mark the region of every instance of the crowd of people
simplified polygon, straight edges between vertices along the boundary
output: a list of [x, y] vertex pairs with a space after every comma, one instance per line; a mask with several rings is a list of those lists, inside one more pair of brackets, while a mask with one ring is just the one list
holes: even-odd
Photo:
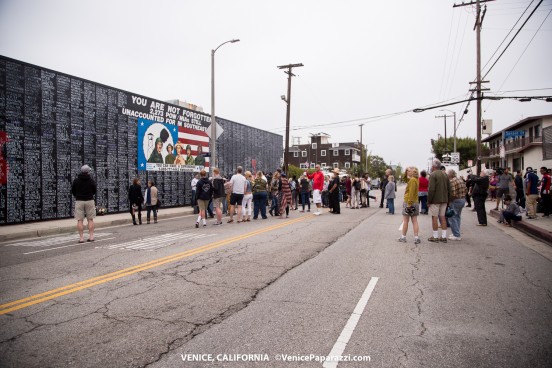
[[[404, 180], [407, 184], [404, 196], [403, 211], [403, 223], [401, 227], [402, 234], [398, 241], [405, 243], [409, 222], [412, 223], [415, 245], [420, 243], [417, 217], [421, 214], [430, 214], [432, 218], [432, 236], [427, 239], [431, 242], [446, 242], [450, 240], [461, 241], [461, 214], [464, 207], [472, 207], [473, 199], [473, 210], [477, 215], [477, 226], [487, 226], [487, 216], [485, 204], [488, 199], [495, 203], [494, 211], [500, 211], [499, 222], [511, 227], [513, 221], [522, 221], [522, 212], [526, 212], [527, 219], [537, 219], [537, 212], [542, 212], [544, 217], [549, 217], [552, 212], [552, 199], [550, 195], [551, 179], [551, 170], [545, 167], [540, 167], [541, 179], [531, 167], [526, 168], [524, 176], [519, 169], [515, 177], [511, 175], [508, 168], [501, 170], [492, 170], [489, 176], [488, 170], [482, 170], [478, 176], [474, 175], [468, 170], [468, 178], [458, 177], [456, 171], [452, 169], [446, 170], [439, 160], [435, 159], [432, 164], [432, 168], [430, 176], [423, 170], [419, 175], [416, 167], [408, 167], [405, 172]], [[394, 198], [389, 198], [387, 189], [385, 196], [390, 215], [394, 213]], [[447, 227], [450, 227], [452, 233], [447, 236]], [[442, 231], [439, 237], [439, 227]]]
[[[541, 179], [531, 167], [526, 168], [524, 176], [520, 170], [513, 177], [507, 169], [490, 171], [482, 170], [477, 177], [468, 170], [467, 178], [459, 177], [453, 169], [446, 170], [439, 160], [435, 159], [432, 164], [431, 175], [414, 167], [407, 167], [402, 178], [406, 186], [401, 213], [403, 217], [399, 242], [406, 242], [409, 223], [412, 223], [415, 244], [420, 244], [418, 215], [431, 215], [432, 235], [427, 241], [445, 243], [449, 240], [461, 240], [461, 214], [464, 207], [472, 207], [477, 216], [477, 226], [487, 226], [487, 216], [485, 204], [488, 199], [496, 203], [495, 210], [501, 210], [499, 222], [511, 227], [512, 221], [521, 221], [523, 212], [532, 220], [537, 218], [537, 212], [542, 212], [545, 218], [552, 213], [551, 181], [551, 169], [540, 167]], [[356, 209], [370, 206], [370, 199], [376, 200], [375, 196], [370, 195], [371, 181], [367, 175], [343, 175], [337, 168], [326, 176], [316, 164], [315, 172], [289, 178], [281, 169], [265, 175], [261, 170], [254, 174], [239, 167], [230, 178], [223, 178], [215, 167], [211, 178], [204, 169], [192, 179], [192, 202], [198, 213], [195, 227], [207, 226], [207, 218], [216, 218], [214, 225], [223, 225], [223, 215], [229, 216], [227, 223], [239, 223], [268, 218], [267, 213], [280, 218], [289, 217], [290, 210], [311, 212], [311, 197], [314, 208], [314, 215], [321, 215], [321, 208], [328, 208], [330, 214], [341, 214], [341, 204], [345, 203], [345, 208]], [[94, 241], [94, 228], [96, 183], [90, 175], [91, 168], [85, 164], [72, 186], [72, 192], [75, 197], [75, 215], [80, 242], [84, 242], [84, 218], [88, 219], [89, 242]], [[142, 190], [140, 179], [135, 178], [127, 193], [133, 225], [142, 225], [141, 209], [146, 208], [146, 220], [149, 225], [153, 213], [153, 222], [157, 224], [157, 213], [160, 203], [160, 195], [153, 181], [149, 179], [146, 189]], [[381, 194], [380, 208], [386, 207], [389, 215], [395, 215], [396, 179], [389, 168], [380, 184]], [[451, 234], [446, 234], [450, 226]]]

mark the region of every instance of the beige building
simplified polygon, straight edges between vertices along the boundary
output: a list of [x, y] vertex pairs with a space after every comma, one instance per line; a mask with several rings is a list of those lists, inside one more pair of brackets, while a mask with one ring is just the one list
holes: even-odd
[[549, 168], [552, 167], [552, 114], [546, 115], [529, 117], [519, 121], [498, 132], [494, 133], [481, 141], [490, 147], [490, 152], [488, 157], [483, 157], [482, 161], [487, 167], [492, 169], [510, 167], [513, 171], [524, 170], [529, 166], [535, 169], [545, 166]]

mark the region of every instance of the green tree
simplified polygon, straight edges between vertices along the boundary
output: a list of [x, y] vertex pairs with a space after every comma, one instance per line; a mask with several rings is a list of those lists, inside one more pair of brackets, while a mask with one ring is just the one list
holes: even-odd
[[367, 172], [371, 178], [382, 178], [385, 174], [385, 172], [388, 167], [388, 166], [385, 162], [382, 157], [375, 155], [370, 155], [368, 158], [368, 168]]
[[[461, 170], [467, 168], [467, 161], [472, 160], [476, 163], [476, 152], [477, 144], [475, 139], [467, 137], [465, 138], [457, 138], [457, 150], [460, 154], [460, 162], [459, 166]], [[445, 148], [445, 142], [443, 137], [441, 137], [437, 140], [431, 140], [432, 144], [432, 151], [438, 159], [442, 161], [442, 158], [445, 153], [449, 153], [453, 152], [454, 144], [452, 138], [447, 139], [447, 143]], [[487, 147], [483, 146], [482, 149], [482, 156], [488, 155], [489, 151]]]
[[398, 163], [395, 170], [394, 177], [395, 175], [395, 180], [398, 181], [400, 180], [403, 174], [403, 169], [401, 165], [401, 163]]

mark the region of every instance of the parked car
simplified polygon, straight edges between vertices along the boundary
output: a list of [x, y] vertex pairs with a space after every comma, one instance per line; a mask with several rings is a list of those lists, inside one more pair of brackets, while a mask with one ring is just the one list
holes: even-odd
[[379, 179], [375, 179], [371, 181], [371, 189], [374, 190], [380, 189], [380, 181]]

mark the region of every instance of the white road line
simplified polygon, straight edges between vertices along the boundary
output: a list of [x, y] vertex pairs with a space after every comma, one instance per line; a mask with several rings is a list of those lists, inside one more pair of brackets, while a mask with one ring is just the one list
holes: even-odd
[[117, 244], [112, 245], [108, 247], [109, 249], [122, 248], [136, 244], [140, 244], [147, 241], [154, 240], [161, 240], [165, 238], [170, 237], [178, 236], [180, 234], [176, 233], [169, 233], [171, 234], [167, 234], [140, 239], [128, 242]]
[[[25, 255], [42, 252], [54, 250], [59, 249], [80, 245], [93, 244], [91, 243], [85, 243], [74, 244], [65, 246], [47, 249], [25, 253], [22, 253]], [[94, 244], [98, 242], [114, 239], [116, 239], [116, 237], [110, 237], [112, 238], [108, 238], [97, 240], [94, 241]]]
[[[78, 235], [71, 235], [67, 236], [59, 236], [45, 239], [35, 240], [29, 241], [29, 240], [8, 244], [3, 245], [5, 246], [12, 246], [35, 247], [44, 247], [61, 244], [65, 243], [70, 242], [78, 241], [79, 237]], [[94, 237], [103, 237], [112, 235], [112, 233], [96, 233]]]
[[216, 235], [217, 234], [187, 233], [170, 233], [168, 234], [160, 235], [118, 244], [113, 244], [106, 247], [108, 249], [144, 250], [150, 251], [178, 243], [180, 241], [186, 241], [208, 237]]
[[[343, 353], [356, 327], [358, 322], [379, 279], [378, 277], [372, 277], [365, 290], [362, 296], [358, 302], [353, 312], [341, 333], [328, 356], [332, 357], [341, 356]], [[323, 363], [323, 368], [334, 368], [338, 366], [339, 361], [327, 361]]]
[[177, 241], [180, 237], [179, 235], [175, 235], [171, 237], [167, 237], [163, 239], [156, 239], [151, 241], [147, 241], [145, 240], [141, 243], [129, 246], [125, 246], [124, 248], [129, 249], [135, 249], [142, 248], [154, 245], [168, 245], [173, 243]]

